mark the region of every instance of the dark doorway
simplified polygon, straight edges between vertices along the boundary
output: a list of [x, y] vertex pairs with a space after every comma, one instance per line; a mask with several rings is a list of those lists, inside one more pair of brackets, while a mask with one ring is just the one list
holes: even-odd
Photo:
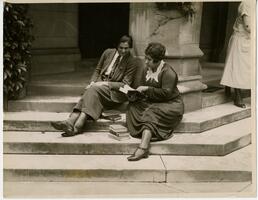
[[205, 55], [202, 59], [209, 61], [215, 62], [219, 60], [218, 59], [219, 55], [223, 48], [225, 43], [225, 39], [228, 13], [228, 2], [205, 2], [204, 4], [203, 2], [202, 23], [201, 28], [200, 47], [204, 53]]
[[121, 35], [128, 34], [129, 30], [129, 3], [84, 3], [79, 5], [79, 45], [81, 52], [82, 58], [95, 58], [100, 57], [101, 53], [107, 48], [112, 47], [116, 47], [117, 41]]

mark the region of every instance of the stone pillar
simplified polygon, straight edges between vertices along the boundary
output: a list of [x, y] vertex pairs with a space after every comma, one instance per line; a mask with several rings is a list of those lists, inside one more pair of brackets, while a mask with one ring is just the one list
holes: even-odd
[[35, 39], [32, 46], [32, 60], [31, 75], [46, 74], [51, 74], [56, 73], [73, 71], [77, 65], [80, 60], [80, 52], [78, 46], [78, 4], [30, 4], [29, 10], [29, 14], [31, 18], [34, 25], [33, 32]]
[[178, 87], [183, 96], [187, 112], [190, 111], [201, 109], [202, 105], [202, 96], [201, 91], [206, 88], [206, 85], [202, 84], [201, 79], [202, 79], [200, 70], [199, 59], [203, 54], [199, 47], [199, 41], [201, 25], [202, 3], [196, 3], [192, 3], [196, 10], [196, 13], [192, 21], [185, 17], [183, 17], [179, 11], [175, 9], [169, 10], [160, 10], [155, 3], [134, 3], [130, 4], [130, 33], [134, 40], [134, 51], [137, 56], [144, 57], [144, 50], [149, 42], [160, 42], [164, 44], [167, 49], [165, 62], [171, 64], [179, 76], [179, 82]]

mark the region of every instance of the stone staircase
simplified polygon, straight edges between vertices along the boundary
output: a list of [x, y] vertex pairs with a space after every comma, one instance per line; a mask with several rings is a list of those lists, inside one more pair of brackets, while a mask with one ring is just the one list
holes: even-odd
[[[140, 141], [139, 139], [132, 138], [128, 140], [118, 141], [110, 137], [108, 131], [108, 126], [114, 122], [103, 119], [88, 122], [82, 134], [68, 138], [61, 137], [61, 133], [53, 129], [50, 125], [50, 121], [61, 120], [66, 118], [79, 97], [72, 94], [68, 96], [51, 93], [49, 84], [44, 92], [37, 89], [23, 100], [9, 101], [8, 112], [4, 112], [4, 132], [3, 141], [4, 163], [4, 182], [10, 184], [30, 182], [145, 182], [149, 183], [190, 182], [252, 182], [252, 163], [253, 151], [251, 127], [251, 117], [250, 98], [245, 98], [246, 109], [235, 107], [229, 99], [225, 98], [223, 91], [217, 91], [213, 93], [204, 93], [202, 100], [203, 109], [185, 114], [181, 123], [177, 128], [173, 137], [169, 140], [152, 143], [149, 158], [136, 162], [128, 162], [126, 158], [129, 154], [132, 154]], [[60, 86], [59, 88], [75, 91], [78, 86]], [[125, 125], [125, 114], [122, 114], [122, 119], [116, 122]], [[42, 85], [38, 84], [42, 90]]]

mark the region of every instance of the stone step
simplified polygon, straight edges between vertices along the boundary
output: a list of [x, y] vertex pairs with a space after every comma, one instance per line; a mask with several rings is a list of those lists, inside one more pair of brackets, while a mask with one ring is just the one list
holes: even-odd
[[49, 182], [56, 181], [60, 181], [64, 182], [71, 181], [82, 181], [86, 182], [97, 181], [106, 181], [110, 182], [114, 181], [125, 182], [219, 182], [231, 181], [242, 182], [250, 181], [252, 177], [252, 163], [251, 144], [249, 146], [234, 152], [226, 156], [154, 156], [135, 162], [128, 162], [125, 155], [26, 155], [4, 154], [4, 181], [45, 181]]
[[28, 96], [23, 99], [19, 100], [12, 100], [8, 101], [8, 111], [13, 112], [28, 111], [32, 111], [53, 112], [70, 112], [80, 98], [80, 96], [51, 96], [47, 95], [49, 96]]
[[52, 84], [32, 83], [28, 85], [28, 95], [33, 96], [31, 95], [42, 96], [46, 95], [61, 96], [74, 96], [76, 97], [80, 95], [84, 92], [84, 88], [89, 84], [89, 81], [88, 81], [83, 84], [72, 85], [68, 84]]
[[[70, 112], [72, 109], [76, 104], [80, 98], [80, 96], [51, 96], [47, 95], [49, 96], [28, 96], [23, 99], [19, 100], [12, 100], [8, 101], [8, 111], [11, 112], [29, 111], [52, 112]], [[226, 97], [224, 91], [225, 90], [219, 90], [214, 92], [208, 93], [202, 93], [202, 108], [204, 108], [221, 104], [226, 103], [232, 101], [231, 98]], [[124, 112], [125, 112], [127, 103], [126, 101], [125, 105], [119, 107], [118, 109]], [[248, 97], [248, 94], [245, 94], [246, 97]]]
[[[51, 96], [47, 95], [49, 96], [28, 96], [23, 99], [19, 100], [12, 100], [8, 101], [8, 111], [11, 112], [30, 111], [51, 112], [71, 112], [73, 108], [79, 100], [81, 96]], [[125, 103], [118, 107], [117, 109], [123, 111], [124, 113], [129, 102], [125, 102]]]
[[[8, 111], [10, 112], [31, 111], [52, 112], [70, 112], [80, 98], [80, 96], [54, 96], [47, 95], [43, 96], [28, 96], [23, 99], [19, 100], [12, 100], [8, 101]], [[202, 93], [202, 108], [203, 108], [220, 104], [225, 103], [231, 101], [229, 98], [225, 97], [223, 90], [220, 90], [215, 92], [209, 93]]]
[[77, 96], [81, 94], [84, 90], [85, 86], [89, 84], [91, 76], [95, 68], [91, 67], [87, 67], [87, 69], [82, 71], [78, 71], [67, 73], [63, 73], [51, 75], [33, 76], [31, 81], [28, 85], [28, 95], [45, 96], [43, 95], [64, 96]]
[[[227, 97], [226, 98], [224, 88], [220, 89], [216, 90], [218, 91], [210, 92], [203, 92], [202, 95], [202, 108], [210, 107], [213, 106], [226, 103], [228, 102], [232, 102], [232, 97]], [[246, 90], [242, 90], [242, 94], [243, 98], [248, 98], [252, 95], [250, 95], [250, 91]], [[234, 95], [233, 90], [232, 91], [232, 96]]]
[[[250, 117], [251, 113], [250, 102], [250, 97], [244, 100], [248, 108], [243, 109], [235, 106], [231, 103], [228, 103], [206, 108], [196, 111], [191, 112], [184, 114], [183, 120], [175, 130], [177, 132], [186, 132], [197, 133], [205, 131], [226, 124], [249, 117]], [[4, 115], [4, 130], [7, 131], [55, 131], [51, 126], [49, 121], [57, 121], [66, 119], [69, 115], [69, 113], [38, 112], [5, 112]], [[86, 124], [85, 131], [107, 131], [110, 124], [115, 124], [109, 120], [101, 119], [97, 121], [90, 121]], [[122, 119], [117, 121], [116, 123], [125, 125], [125, 116], [126, 115], [122, 114]]]
[[202, 69], [202, 78], [203, 76], [202, 82], [208, 85], [220, 85], [220, 81], [223, 74], [224, 67], [224, 63], [216, 63], [204, 62], [206, 63], [201, 63]]
[[[47, 132], [43, 133], [39, 132], [4, 132], [3, 143], [3, 152], [6, 154], [71, 154], [75, 155], [82, 154], [93, 154], [98, 155], [102, 154], [107, 155], [119, 155], [132, 154], [140, 142], [140, 139], [132, 138], [128, 140], [118, 141], [110, 137], [109, 132], [88, 132], [83, 134], [68, 138], [61, 137], [60, 132]], [[219, 156], [223, 156], [248, 145], [251, 143], [251, 119], [247, 118], [236, 122], [197, 134], [176, 134], [171, 138], [169, 140], [157, 142], [152, 142], [150, 150], [150, 154], [170, 155]]]
[[226, 102], [230, 102], [232, 101], [231, 98], [226, 97], [225, 94], [224, 90], [222, 89], [223, 90], [219, 90], [214, 92], [208, 93], [204, 93], [203, 91], [202, 96], [202, 108], [204, 108], [214, 106], [221, 104], [228, 103]]

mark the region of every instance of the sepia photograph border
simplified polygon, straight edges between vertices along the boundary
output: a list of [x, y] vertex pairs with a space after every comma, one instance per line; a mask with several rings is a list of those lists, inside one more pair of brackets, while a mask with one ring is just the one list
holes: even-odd
[[[225, 192], [221, 193], [174, 193], [162, 195], [152, 195], [154, 196], [146, 195], [137, 195], [137, 197], [146, 198], [171, 198], [194, 198], [201, 197], [206, 198], [215, 197], [219, 198], [224, 197], [231, 197], [255, 198], [257, 194], [257, 146], [256, 142], [257, 138], [256, 131], [257, 131], [256, 112], [257, 99], [256, 95], [257, 83], [257, 63], [256, 59], [257, 53], [257, 47], [256, 28], [257, 24], [256, 13], [256, 0], [243, 0], [246, 1], [251, 1], [252, 5], [251, 31], [251, 85], [251, 134], [252, 156], [252, 191], [245, 193], [230, 193]], [[4, 2], [17, 4], [24, 3], [118, 3], [122, 2], [133, 3], [158, 2], [184, 2], [180, 1], [156, 0], [155, 1], [149, 0], [148, 1], [142, 0], [123, 0], [125, 1], [119, 0], [6, 0], [1, 3], [6, 3]], [[190, 1], [193, 2], [237, 2], [234, 0], [226, 0], [228, 1], [221, 0], [219, 1], [207, 0], [205, 1]], [[125, 198], [131, 197], [133, 196], [121, 196], [118, 197]], [[4, 112], [2, 109], [2, 120], [4, 117]], [[3, 170], [4, 158], [1, 164]], [[3, 60], [3, 51], [1, 55], [1, 60]], [[113, 197], [117, 197], [119, 196], [107, 196], [107, 198]], [[1, 145], [1, 151], [3, 148], [3, 141]], [[2, 186], [2, 194], [4, 194], [4, 190]], [[2, 48], [3, 46], [3, 41], [1, 37]], [[2, 142], [3, 140], [3, 133], [2, 135]], [[3, 129], [3, 123], [2, 125], [2, 131]], [[3, 84], [1, 88], [3, 89]], [[90, 198], [86, 196], [85, 198]], [[3, 96], [3, 90], [2, 93]]]

